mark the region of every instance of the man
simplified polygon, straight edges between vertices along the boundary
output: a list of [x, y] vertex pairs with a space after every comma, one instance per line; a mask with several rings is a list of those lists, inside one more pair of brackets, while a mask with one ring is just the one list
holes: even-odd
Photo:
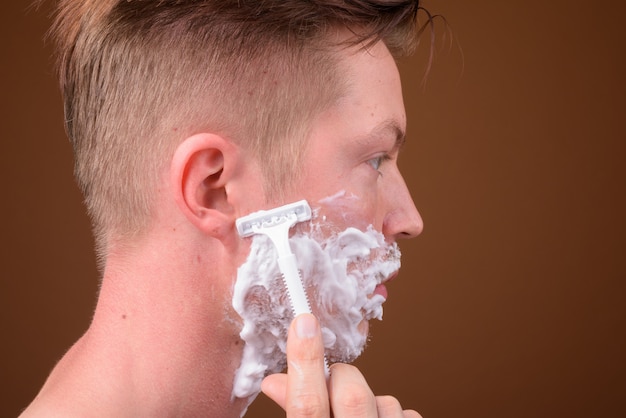
[[[354, 359], [367, 333], [367, 308], [387, 297], [383, 282], [395, 276], [397, 268], [396, 239], [418, 236], [423, 226], [396, 163], [406, 124], [399, 77], [393, 55], [409, 51], [418, 1], [321, 1], [61, 0], [53, 32], [59, 48], [60, 77], [65, 100], [67, 129], [76, 154], [76, 175], [93, 222], [102, 275], [101, 291], [91, 326], [62, 359], [23, 416], [241, 416], [260, 388], [286, 410], [287, 416], [418, 416], [414, 411], [404, 411], [393, 397], [375, 397], [358, 369], [346, 364], [333, 364], [328, 382], [324, 372], [324, 351], [332, 361]], [[299, 315], [290, 326], [280, 323], [268, 346], [281, 348], [261, 361], [261, 375], [244, 371], [244, 351], [257, 346], [242, 333], [249, 312], [283, 320], [277, 309], [286, 304], [281, 284], [243, 285], [240, 311], [235, 298], [249, 274], [245, 267], [273, 262], [267, 241], [240, 237], [235, 227], [236, 219], [262, 209], [269, 209], [306, 198], [313, 208], [313, 220], [295, 226], [293, 234], [308, 241], [296, 247], [301, 264], [313, 253], [316, 260], [310, 271], [303, 267], [303, 279], [315, 315]], [[362, 304], [344, 309], [339, 302], [324, 302], [326, 293], [346, 294]], [[359, 278], [352, 287], [335, 291], [329, 281], [337, 269], [342, 279]], [[347, 330], [358, 342], [343, 341], [340, 325], [352, 314]], [[284, 363], [287, 356], [287, 374], [275, 374]], [[345, 260], [340, 269], [335, 262], [340, 253]], [[345, 255], [346, 248], [356, 248], [359, 254]], [[330, 268], [316, 261], [328, 257]], [[277, 296], [278, 303], [268, 302], [271, 295]]]

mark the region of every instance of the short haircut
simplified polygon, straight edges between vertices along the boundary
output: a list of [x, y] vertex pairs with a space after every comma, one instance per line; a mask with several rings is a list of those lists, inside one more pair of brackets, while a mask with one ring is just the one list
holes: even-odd
[[345, 87], [332, 34], [339, 30], [348, 30], [355, 34], [351, 44], [368, 46], [382, 39], [394, 56], [403, 55], [412, 48], [419, 0], [60, 0], [52, 33], [58, 52], [58, 69], [65, 107], [66, 128], [75, 153], [75, 174], [93, 224], [98, 255], [102, 256], [109, 240], [135, 236], [145, 230], [151, 218], [154, 193], [176, 147], [185, 138], [200, 131], [217, 133], [244, 147], [263, 163], [264, 188], [267, 196], [278, 196], [296, 172], [311, 120], [341, 96]]

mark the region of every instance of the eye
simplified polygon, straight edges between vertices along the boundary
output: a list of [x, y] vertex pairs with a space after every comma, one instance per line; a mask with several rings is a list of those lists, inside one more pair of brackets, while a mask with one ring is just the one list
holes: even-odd
[[387, 154], [383, 154], [383, 155], [378, 156], [367, 161], [367, 162], [373, 169], [377, 171], [382, 175], [381, 171], [380, 173], [380, 168], [384, 161], [386, 161], [390, 159], [390, 158]]

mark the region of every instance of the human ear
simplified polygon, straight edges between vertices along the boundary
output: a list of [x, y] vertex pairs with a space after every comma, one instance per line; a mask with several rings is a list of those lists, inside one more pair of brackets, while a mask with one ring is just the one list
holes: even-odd
[[232, 227], [234, 223], [234, 211], [229, 201], [227, 190], [227, 184], [232, 177], [236, 164], [237, 154], [235, 145], [217, 134], [200, 133], [187, 138], [178, 146], [172, 159], [171, 168], [171, 181], [176, 203], [181, 211], [193, 225], [205, 234], [221, 239]]

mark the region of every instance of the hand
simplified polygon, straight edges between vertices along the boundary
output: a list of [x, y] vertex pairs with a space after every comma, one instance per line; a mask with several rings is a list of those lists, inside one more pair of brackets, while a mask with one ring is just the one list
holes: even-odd
[[324, 351], [321, 332], [318, 322], [313, 315], [304, 314], [299, 316], [292, 322], [289, 332], [287, 347], [288, 373], [271, 375], [265, 378], [262, 384], [262, 391], [285, 410], [288, 418], [308, 417], [327, 418], [332, 416], [336, 418], [367, 417], [394, 418], [422, 418], [417, 412], [410, 410], [403, 410], [396, 398], [389, 396], [375, 396], [372, 392], [360, 371], [355, 367], [347, 364], [334, 364], [331, 368], [331, 374], [327, 385], [324, 370]]

